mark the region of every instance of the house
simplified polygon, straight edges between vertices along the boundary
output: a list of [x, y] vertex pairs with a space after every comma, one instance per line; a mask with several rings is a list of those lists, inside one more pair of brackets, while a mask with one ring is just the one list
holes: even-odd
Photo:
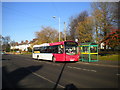
[[9, 48], [15, 50], [16, 49], [22, 51], [28, 51], [28, 48], [33, 46], [31, 45], [38, 40], [36, 39], [34, 39], [31, 41], [29, 43], [27, 39], [24, 43], [24, 41], [21, 41], [21, 43], [17, 43], [16, 45], [11, 46], [11, 48]]
[[119, 49], [120, 42], [120, 38], [119, 33], [120, 35], [120, 30], [118, 29], [112, 29], [110, 33], [107, 34], [105, 38], [101, 41], [100, 42], [100, 49], [105, 49], [106, 46], [106, 49], [112, 49], [110, 48]]
[[17, 49], [23, 51], [28, 51], [28, 47], [32, 46], [30, 45], [32, 44], [20, 44], [16, 46], [11, 46], [11, 49]]

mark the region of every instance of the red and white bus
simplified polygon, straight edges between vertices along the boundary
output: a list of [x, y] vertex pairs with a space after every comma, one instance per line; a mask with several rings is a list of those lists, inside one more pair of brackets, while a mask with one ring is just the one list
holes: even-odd
[[63, 41], [61, 42], [50, 43], [46, 43], [39, 45], [34, 45], [33, 48], [32, 58], [36, 59], [49, 60], [54, 61], [52, 62], [59, 61], [77, 61], [79, 60], [78, 47], [78, 43], [74, 41]]

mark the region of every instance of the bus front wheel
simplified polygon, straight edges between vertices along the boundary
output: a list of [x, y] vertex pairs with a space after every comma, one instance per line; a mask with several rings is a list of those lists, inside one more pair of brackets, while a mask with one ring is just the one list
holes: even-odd
[[56, 59], [53, 55], [52, 60], [55, 64]]

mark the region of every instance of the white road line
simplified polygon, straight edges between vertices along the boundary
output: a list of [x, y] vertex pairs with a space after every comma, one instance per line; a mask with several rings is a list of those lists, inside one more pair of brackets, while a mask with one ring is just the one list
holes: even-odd
[[[40, 75], [31, 71], [32, 73], [33, 74], [41, 78], [43, 78], [43, 79], [48, 81], [54, 84], [56, 84], [56, 83]], [[65, 88], [65, 87], [59, 84], [57, 85], [61, 87], [61, 88]]]
[[92, 70], [84, 69], [82, 70], [86, 71], [90, 71]]
[[48, 62], [43, 62], [49, 64], [51, 63]]
[[116, 74], [118, 77], [120, 74]]
[[80, 70], [89, 71], [94, 72], [98, 72], [95, 70], [90, 70], [88, 69], [75, 67], [67, 66], [68, 68], [72, 68]]
[[88, 63], [78, 62], [78, 64], [83, 64], [94, 65], [99, 66], [112, 67], [120, 67], [120, 66], [114, 65], [101, 64], [96, 64]]
[[74, 67], [73, 68], [77, 69], [81, 69], [83, 68]]
[[90, 70], [93, 72], [98, 72], [95, 70]]
[[83, 63], [86, 64], [90, 64], [88, 63]]
[[54, 65], [61, 66], [59, 64], [51, 64]]
[[68, 66], [66, 67], [71, 68], [72, 68], [74, 67]]
[[43, 61], [34, 60], [33, 61], [37, 62], [41, 62]]

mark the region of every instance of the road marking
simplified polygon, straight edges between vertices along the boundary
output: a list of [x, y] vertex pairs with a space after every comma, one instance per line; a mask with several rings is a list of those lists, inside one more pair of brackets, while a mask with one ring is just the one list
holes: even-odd
[[93, 72], [98, 72], [95, 70], [90, 70]]
[[43, 61], [34, 60], [33, 61], [37, 62], [41, 62]]
[[[68, 68], [72, 68], [80, 70], [89, 71], [94, 72], [98, 72], [96, 70], [92, 70], [86, 69], [82, 68], [84, 69], [76, 67], [67, 66]], [[54, 65], [59, 66], [61, 66], [59, 64], [55, 64], [47, 62], [44, 63]], [[38, 60], [37, 62], [39, 62]], [[41, 60], [40, 62], [42, 62]]]
[[83, 68], [74, 67], [73, 68], [77, 69], [81, 69]]
[[83, 63], [86, 64], [90, 64], [88, 63]]
[[43, 62], [49, 64], [51, 63], [48, 62]]
[[74, 67], [66, 66], [69, 68], [73, 68]]
[[60, 66], [60, 64], [51, 64], [54, 65]]
[[[90, 70], [88, 69], [75, 67], [67, 66], [68, 68], [72, 68], [85, 71], [98, 72], [95, 70]], [[44, 62], [44, 63], [53, 65], [60, 66], [59, 64], [55, 64], [47, 62]], [[41, 62], [43, 61], [39, 61], [35, 60], [33, 61]], [[90, 63], [86, 63], [84, 64], [88, 64]]]
[[[54, 84], [56, 84], [56, 83], [40, 75], [31, 71], [29, 72], [33, 72], [31, 73], [37, 76], [46, 80]], [[65, 87], [59, 84], [57, 85], [61, 87], [61, 88], [65, 88]]]
[[120, 66], [116, 65], [103, 64], [96, 64], [92, 63], [94, 64], [90, 63], [78, 62], [78, 64], [83, 64], [94, 65], [99, 66], [112, 67], [116, 67], [114, 68], [118, 67], [119, 69]]
[[75, 67], [67, 66], [68, 68], [72, 68], [80, 70], [89, 71], [94, 72], [98, 72], [95, 70], [90, 70], [88, 69]]
[[116, 74], [118, 77], [120, 74]]

